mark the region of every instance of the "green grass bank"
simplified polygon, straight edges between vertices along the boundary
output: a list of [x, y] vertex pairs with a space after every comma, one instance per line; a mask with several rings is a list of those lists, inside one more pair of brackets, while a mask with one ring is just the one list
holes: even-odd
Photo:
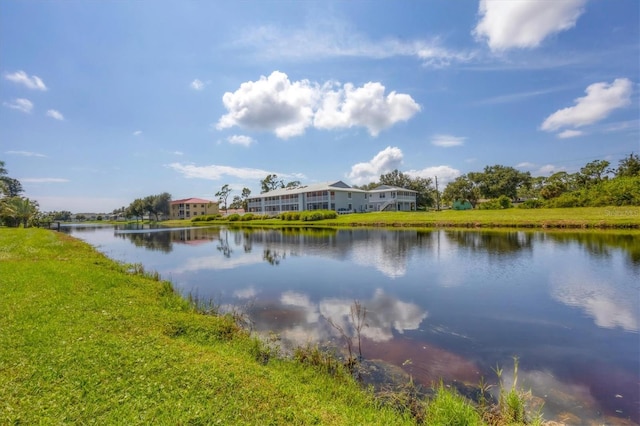
[[272, 358], [266, 364], [256, 359], [256, 341], [236, 326], [231, 318], [199, 314], [166, 283], [141, 274], [130, 273], [127, 267], [108, 259], [85, 243], [52, 231], [37, 229], [6, 229], [0, 229], [0, 386], [0, 424], [261, 424], [350, 424], [413, 424], [410, 417], [379, 403], [347, 376], [333, 377], [291, 360]]

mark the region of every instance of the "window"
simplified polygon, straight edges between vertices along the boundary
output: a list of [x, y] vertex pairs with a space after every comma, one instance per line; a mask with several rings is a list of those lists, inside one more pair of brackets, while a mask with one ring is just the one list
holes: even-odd
[[352, 193], [350, 192], [348, 192], [348, 199], [351, 199], [352, 197]]

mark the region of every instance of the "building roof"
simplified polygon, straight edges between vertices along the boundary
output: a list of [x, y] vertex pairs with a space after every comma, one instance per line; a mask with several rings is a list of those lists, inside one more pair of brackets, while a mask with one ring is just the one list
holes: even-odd
[[216, 202], [204, 199], [198, 198], [188, 198], [184, 199], [174, 200], [170, 202], [171, 205], [178, 204], [203, 204], [216, 203]]
[[392, 190], [400, 191], [404, 191], [417, 193], [418, 192], [410, 189], [395, 186], [385, 185], [381, 185], [369, 191], [370, 192], [380, 192]]
[[257, 195], [248, 198], [273, 197], [290, 194], [297, 194], [316, 191], [334, 190], [347, 190], [351, 192], [368, 192], [360, 189], [353, 188], [342, 181], [329, 181], [331, 182], [315, 183], [316, 184], [303, 185], [293, 188], [281, 188]]

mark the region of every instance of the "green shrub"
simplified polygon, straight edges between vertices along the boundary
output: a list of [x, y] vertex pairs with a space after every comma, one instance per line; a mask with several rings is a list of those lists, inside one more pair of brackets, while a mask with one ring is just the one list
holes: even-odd
[[299, 220], [306, 221], [314, 221], [326, 219], [334, 219], [337, 217], [337, 213], [332, 210], [314, 210], [312, 211], [304, 211], [299, 214]]
[[229, 221], [237, 221], [241, 218], [239, 214], [235, 213], [230, 215], [225, 218]]
[[482, 203], [479, 203], [477, 206], [478, 209], [483, 210], [496, 210], [501, 209], [497, 199], [493, 199]]
[[217, 220], [223, 217], [219, 214], [214, 214], [212, 215], [205, 215], [193, 217], [190, 222], [210, 221]]
[[242, 221], [250, 221], [254, 219], [254, 215], [251, 213], [246, 213], [239, 219]]
[[583, 207], [585, 198], [582, 194], [583, 191], [576, 191], [564, 193], [557, 197], [547, 201], [547, 206], [553, 208]]
[[541, 208], [544, 207], [544, 202], [538, 199], [530, 199], [525, 201], [517, 206], [518, 208], [529, 209]]
[[505, 209], [513, 207], [511, 200], [507, 195], [502, 195], [496, 199], [492, 199], [486, 202], [478, 204], [478, 209], [487, 210], [494, 210]]

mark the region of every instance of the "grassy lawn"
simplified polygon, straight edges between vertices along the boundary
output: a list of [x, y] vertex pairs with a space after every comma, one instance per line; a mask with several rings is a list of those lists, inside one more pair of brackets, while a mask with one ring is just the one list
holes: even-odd
[[345, 215], [329, 221], [337, 225], [367, 225], [388, 224], [400, 226], [453, 227], [501, 227], [574, 228], [640, 227], [640, 207], [588, 207], [586, 208], [549, 209], [524, 209], [514, 208], [502, 210], [476, 210], [458, 211], [452, 210], [425, 212], [389, 212]]
[[388, 408], [381, 408], [369, 393], [364, 392], [349, 378], [332, 377], [295, 362], [273, 358], [266, 365], [256, 360], [256, 342], [226, 317], [205, 316], [195, 312], [167, 284], [139, 274], [128, 273], [127, 268], [108, 259], [84, 243], [52, 231], [36, 229], [0, 229], [0, 424], [361, 424], [412, 424], [411, 420]]

